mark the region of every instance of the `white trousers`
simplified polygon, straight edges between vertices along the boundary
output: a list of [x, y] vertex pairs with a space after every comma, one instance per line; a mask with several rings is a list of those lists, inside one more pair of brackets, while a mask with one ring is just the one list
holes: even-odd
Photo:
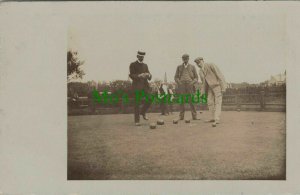
[[219, 121], [220, 119], [222, 103], [222, 96], [221, 87], [219, 86], [215, 86], [217, 87], [211, 88], [209, 86], [208, 91], [207, 98], [207, 102], [212, 119], [216, 120], [214, 121]]

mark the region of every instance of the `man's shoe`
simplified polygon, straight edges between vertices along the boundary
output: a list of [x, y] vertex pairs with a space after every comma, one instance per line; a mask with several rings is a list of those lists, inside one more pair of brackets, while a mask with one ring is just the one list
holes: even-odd
[[215, 121], [216, 124], [220, 124], [220, 121], [218, 120]]
[[213, 119], [209, 120], [205, 120], [205, 122], [209, 123], [214, 122], [216, 121]]
[[216, 127], [217, 126], [217, 122], [213, 122], [212, 127]]
[[141, 125], [138, 121], [137, 123], [136, 121], [135, 126], [141, 126]]
[[141, 114], [144, 120], [149, 120], [149, 118], [145, 115], [147, 114]]

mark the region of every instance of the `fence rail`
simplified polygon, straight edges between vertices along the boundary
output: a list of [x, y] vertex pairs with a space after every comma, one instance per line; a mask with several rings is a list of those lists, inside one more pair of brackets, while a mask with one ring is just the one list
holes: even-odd
[[[243, 110], [268, 111], [285, 111], [286, 105], [286, 93], [285, 89], [283, 90], [264, 90], [240, 91], [234, 92], [230, 91], [223, 94], [223, 99], [222, 110], [234, 110], [238, 109]], [[68, 114], [101, 114], [124, 113], [132, 113], [134, 100], [132, 98], [128, 101], [132, 103], [123, 104], [121, 100], [118, 104], [101, 104], [93, 100], [92, 97], [80, 97], [75, 99], [68, 97]], [[160, 112], [159, 104], [155, 104], [151, 106], [149, 112]], [[197, 104], [196, 107], [201, 110], [206, 110], [208, 105], [201, 104]], [[173, 111], [179, 111], [179, 104], [168, 105], [172, 107]], [[187, 104], [187, 111], [189, 107]]]

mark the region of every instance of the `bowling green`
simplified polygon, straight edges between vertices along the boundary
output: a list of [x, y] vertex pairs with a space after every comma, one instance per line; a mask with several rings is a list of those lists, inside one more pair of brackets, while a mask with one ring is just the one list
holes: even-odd
[[[85, 180], [102, 179], [118, 180], [127, 179], [158, 179], [163, 180], [167, 179], [226, 180], [254, 179], [263, 180], [285, 180], [285, 172], [286, 141], [285, 112], [243, 112], [227, 111], [222, 112], [222, 123], [214, 129], [210, 123], [204, 123], [203, 119], [209, 119], [209, 113], [205, 111], [198, 115], [203, 120], [197, 121], [192, 121], [188, 124], [180, 120], [178, 124], [173, 124], [172, 119], [178, 117], [178, 113], [163, 117], [157, 113], [148, 114], [150, 121], [142, 121], [142, 126], [134, 127], [133, 114], [68, 116], [68, 180], [79, 179]], [[149, 124], [159, 119], [163, 119], [166, 124], [155, 129], [149, 129]], [[186, 112], [186, 118], [191, 118], [191, 112]]]

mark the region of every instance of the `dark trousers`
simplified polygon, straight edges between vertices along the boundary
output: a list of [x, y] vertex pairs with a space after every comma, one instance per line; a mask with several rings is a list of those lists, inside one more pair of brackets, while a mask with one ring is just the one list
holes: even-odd
[[[150, 98], [147, 102], [145, 98], [142, 98], [144, 99], [140, 102], [136, 102], [135, 100], [134, 107], [134, 119], [136, 123], [140, 121], [140, 115], [142, 115], [146, 114], [147, 111], [151, 105], [151, 101]], [[145, 93], [148, 94], [148, 92], [149, 91], [145, 90]], [[142, 108], [140, 108], [140, 105], [142, 105]]]
[[168, 102], [161, 102], [160, 105], [161, 113], [162, 115], [169, 114], [167, 103]]
[[[194, 93], [194, 88], [193, 84], [189, 83], [181, 83], [179, 86], [179, 90], [180, 94], [189, 95], [193, 95]], [[194, 104], [192, 102], [191, 97], [189, 97], [188, 100], [188, 102], [190, 105], [192, 116], [192, 118], [196, 118], [197, 117], [197, 113]], [[185, 110], [185, 106], [186, 100], [184, 96], [184, 101], [181, 105], [180, 103], [180, 112], [179, 116], [182, 120], [184, 118]]]
[[169, 112], [173, 113], [173, 104], [171, 102], [169, 105]]

